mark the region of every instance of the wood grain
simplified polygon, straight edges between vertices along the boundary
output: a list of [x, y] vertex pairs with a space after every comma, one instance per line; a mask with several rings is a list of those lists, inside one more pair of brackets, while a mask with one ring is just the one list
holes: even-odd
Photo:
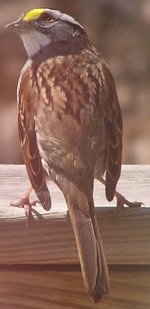
[[[118, 190], [131, 200], [136, 200], [141, 201], [146, 205], [140, 209], [132, 209], [124, 208], [118, 217], [116, 214], [116, 200], [109, 204], [105, 199], [104, 188], [99, 182], [95, 182], [94, 198], [99, 226], [101, 233], [109, 266], [111, 289], [110, 294], [105, 296], [98, 305], [93, 304], [84, 289], [79, 264], [75, 242], [73, 233], [65, 202], [61, 192], [53, 183], [49, 183], [49, 189], [51, 193], [53, 204], [51, 211], [46, 213], [40, 205], [34, 208], [34, 222], [26, 229], [26, 218], [23, 209], [15, 208], [9, 206], [11, 200], [16, 200], [20, 198], [27, 188], [29, 183], [24, 166], [14, 166], [2, 165], [0, 168], [0, 308], [7, 309], [79, 309], [150, 309], [150, 244], [150, 196], [149, 192], [150, 184], [150, 166], [123, 166], [121, 179], [118, 186]], [[32, 198], [36, 198], [33, 193]]]
[[[0, 169], [0, 258], [0, 264], [20, 263], [55, 264], [78, 264], [78, 259], [77, 252], [72, 229], [65, 202], [61, 192], [52, 182], [49, 187], [52, 197], [53, 203], [52, 211], [46, 213], [41, 206], [34, 207], [35, 215], [35, 222], [27, 229], [25, 223], [26, 219], [23, 209], [15, 208], [9, 206], [10, 201], [21, 197], [21, 196], [26, 189], [29, 183], [24, 166], [1, 166]], [[145, 207], [138, 209], [123, 209], [119, 217], [116, 216], [116, 209], [113, 207], [97, 207], [108, 204], [104, 197], [104, 188], [100, 183], [96, 181], [94, 194], [98, 221], [103, 241], [107, 259], [109, 264], [141, 264], [150, 265], [150, 211], [149, 207]], [[145, 166], [141, 167], [135, 166], [124, 166], [121, 180], [119, 184], [120, 191], [132, 200], [141, 200], [148, 206], [150, 198], [148, 193], [150, 186], [150, 166]], [[102, 204], [98, 201], [102, 200]]]
[[92, 309], [96, 308], [101, 309], [150, 309], [150, 269], [145, 268], [137, 270], [138, 269], [133, 270], [126, 268], [122, 268], [124, 269], [110, 270], [110, 276], [111, 290], [110, 294], [104, 297], [99, 304], [95, 305], [85, 292], [80, 272], [64, 272], [42, 271], [24, 271], [20, 270], [18, 271], [8, 270], [0, 271], [0, 308], [9, 309], [50, 309], [48, 308], [57, 309]]

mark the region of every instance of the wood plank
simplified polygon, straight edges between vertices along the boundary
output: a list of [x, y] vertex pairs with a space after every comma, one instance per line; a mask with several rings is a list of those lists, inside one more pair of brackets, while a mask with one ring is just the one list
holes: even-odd
[[80, 272], [60, 272], [43, 270], [41, 271], [30, 270], [26, 271], [21, 270], [0, 270], [0, 308], [7, 309], [47, 309], [51, 308], [56, 309], [79, 309], [92, 309], [96, 308], [105, 309], [150, 309], [150, 268], [134, 269], [130, 270], [126, 267], [121, 269], [110, 270], [111, 291], [109, 295], [105, 296], [97, 306], [95, 306], [84, 290], [83, 284]]
[[[62, 194], [54, 184], [50, 183], [49, 188], [51, 193], [53, 204], [53, 208], [49, 213], [45, 212], [41, 206], [35, 208], [34, 222], [28, 229], [26, 228], [24, 211], [21, 209], [9, 207], [10, 200], [17, 200], [25, 190], [29, 183], [24, 166], [0, 166], [0, 286], [0, 308], [9, 309], [47, 309], [51, 308], [56, 309], [62, 308], [75, 309], [79, 308], [84, 309], [92, 309], [96, 308], [105, 309], [150, 309], [150, 303], [150, 230], [149, 226], [150, 218], [150, 208], [146, 207], [139, 209], [131, 209], [125, 208], [117, 218], [114, 206], [116, 202], [115, 200], [109, 205], [105, 198], [104, 188], [99, 182], [95, 182], [94, 196], [98, 221], [104, 245], [110, 272], [111, 290], [109, 295], [105, 296], [96, 307], [85, 292], [81, 275], [73, 232], [64, 199]], [[149, 193], [150, 183], [150, 166], [123, 166], [122, 175], [118, 186], [120, 191], [125, 195], [132, 200], [140, 200], [144, 202], [146, 206], [150, 206], [150, 197]]]
[[[64, 200], [62, 194], [56, 186], [51, 183], [49, 187], [53, 200], [54, 207], [50, 213], [45, 212], [42, 207], [38, 206], [35, 210], [38, 214], [38, 218], [31, 227], [27, 229], [25, 225], [25, 218], [24, 211], [21, 209], [10, 207], [9, 203], [11, 199], [16, 199], [22, 193], [29, 182], [28, 181], [24, 166], [9, 166], [0, 166], [0, 259], [0, 264], [20, 263], [55, 264], [78, 264], [78, 259], [77, 252], [72, 229]], [[150, 265], [150, 230], [149, 226], [150, 218], [150, 209], [147, 207], [140, 209], [131, 209], [125, 208], [122, 212], [119, 218], [116, 217], [114, 208], [110, 207], [96, 207], [98, 221], [105, 249], [107, 260], [109, 264], [143, 264]], [[139, 167], [137, 166], [125, 166], [123, 169], [122, 178], [119, 185], [121, 191], [126, 192], [128, 187], [132, 189], [129, 192], [130, 197], [136, 196], [148, 204], [150, 196], [148, 194], [149, 188], [148, 183], [150, 180], [150, 166]], [[95, 200], [100, 201], [100, 193], [104, 194], [104, 188], [100, 183], [96, 182], [95, 187]], [[102, 200], [104, 203], [104, 196]]]
[[[55, 264], [66, 264], [70, 263], [74, 264], [78, 263], [78, 257], [71, 224], [68, 216], [49, 215], [45, 215], [43, 220], [35, 222], [28, 230], [23, 219], [18, 222], [15, 220], [6, 221], [0, 224], [0, 264], [11, 263], [30, 263]], [[149, 226], [150, 222], [150, 209], [136, 209], [138, 210], [125, 209], [117, 220], [114, 215], [114, 211], [113, 207], [108, 209], [101, 209], [97, 210], [98, 220], [103, 241], [107, 259], [109, 264], [145, 264], [150, 265], [150, 230]]]

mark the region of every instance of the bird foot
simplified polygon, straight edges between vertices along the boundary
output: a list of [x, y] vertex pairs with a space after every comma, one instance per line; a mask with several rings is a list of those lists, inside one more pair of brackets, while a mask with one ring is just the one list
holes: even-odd
[[29, 197], [27, 196], [22, 197], [19, 201], [9, 203], [11, 204], [9, 205], [13, 207], [24, 208], [25, 212], [25, 215], [27, 219], [26, 222], [26, 226], [29, 227], [29, 223], [33, 222], [34, 218], [33, 217], [32, 210], [32, 206], [36, 206], [37, 202], [38, 204], [39, 202], [40, 201], [36, 200], [32, 202], [29, 201]]
[[139, 208], [143, 206], [141, 205], [145, 205], [141, 202], [136, 202], [138, 201], [131, 202], [127, 200], [124, 196], [117, 192], [116, 193], [115, 195], [117, 199], [117, 215], [119, 215], [120, 214], [122, 209], [126, 206], [128, 206], [130, 208]]
[[125, 205], [131, 208], [138, 208], [142, 206], [143, 205], [145, 205], [141, 202], [136, 202], [138, 201], [131, 202], [127, 200], [124, 196], [118, 193], [116, 197], [117, 197], [117, 207], [121, 209], [124, 208]]
[[32, 202], [29, 201], [29, 197], [25, 196], [23, 197], [18, 201], [9, 203], [11, 204], [9, 205], [13, 207], [24, 208], [27, 204], [27, 206], [32, 207], [32, 206], [36, 206], [37, 202], [38, 204], [39, 202], [40, 201], [36, 200]]

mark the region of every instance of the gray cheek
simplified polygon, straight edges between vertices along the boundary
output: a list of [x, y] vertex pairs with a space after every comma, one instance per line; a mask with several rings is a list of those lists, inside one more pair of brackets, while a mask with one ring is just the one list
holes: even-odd
[[38, 31], [31, 31], [33, 32], [29, 32], [22, 35], [21, 37], [23, 41], [24, 45], [25, 48], [29, 57], [33, 56], [34, 55], [39, 52], [40, 49], [49, 44], [50, 44], [51, 40], [50, 36], [48, 36]]

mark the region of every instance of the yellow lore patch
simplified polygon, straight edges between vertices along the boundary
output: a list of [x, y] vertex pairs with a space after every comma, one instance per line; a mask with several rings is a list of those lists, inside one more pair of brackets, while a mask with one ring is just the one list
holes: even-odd
[[25, 22], [26, 21], [31, 21], [36, 19], [39, 18], [40, 15], [46, 11], [46, 9], [42, 8], [38, 8], [40, 9], [34, 9], [29, 11], [25, 14], [23, 18]]

